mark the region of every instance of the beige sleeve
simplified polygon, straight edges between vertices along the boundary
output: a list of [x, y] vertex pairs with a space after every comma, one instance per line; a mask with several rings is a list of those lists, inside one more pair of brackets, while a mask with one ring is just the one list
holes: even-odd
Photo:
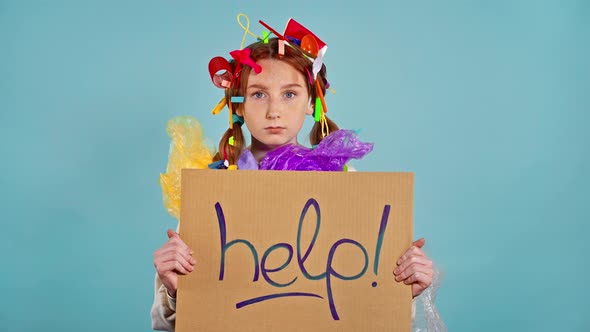
[[[168, 331], [175, 331], [176, 309], [176, 298], [170, 297], [165, 286], [162, 283], [157, 273], [155, 275], [154, 302], [151, 309], [152, 328], [155, 330]], [[175, 230], [178, 234], [180, 225], [179, 222]]]
[[170, 331], [175, 331], [176, 307], [176, 299], [169, 296], [166, 287], [161, 282], [156, 272], [155, 280], [154, 297], [154, 302], [151, 309], [152, 328], [155, 330]]

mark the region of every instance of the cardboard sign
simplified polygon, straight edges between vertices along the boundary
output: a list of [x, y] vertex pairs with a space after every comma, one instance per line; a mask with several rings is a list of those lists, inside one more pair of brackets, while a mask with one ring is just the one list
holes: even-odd
[[392, 272], [398, 259], [412, 243], [413, 173], [314, 172], [182, 170], [182, 193], [180, 225], [180, 235], [193, 250], [197, 262], [193, 273], [180, 277], [177, 304], [176, 331], [411, 331], [411, 287], [395, 281]]

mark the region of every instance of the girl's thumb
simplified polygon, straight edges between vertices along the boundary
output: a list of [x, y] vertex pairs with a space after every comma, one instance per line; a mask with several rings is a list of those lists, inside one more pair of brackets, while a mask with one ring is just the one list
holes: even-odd
[[418, 247], [418, 248], [422, 248], [424, 245], [426, 241], [424, 238], [421, 238], [419, 239], [415, 241], [414, 241], [412, 245]]
[[176, 236], [178, 236], [178, 234], [174, 231], [170, 229], [168, 229], [167, 232], [168, 238], [172, 238]]

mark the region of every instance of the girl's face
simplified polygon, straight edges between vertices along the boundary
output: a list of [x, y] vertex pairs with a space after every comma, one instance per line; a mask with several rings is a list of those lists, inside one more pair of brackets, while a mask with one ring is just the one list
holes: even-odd
[[268, 149], [274, 149], [284, 145], [297, 143], [297, 136], [303, 125], [306, 115], [311, 115], [313, 111], [304, 76], [286, 62], [272, 59], [266, 59], [256, 62], [263, 67], [259, 75], [252, 70], [248, 79], [243, 107], [236, 112], [243, 117], [246, 125], [252, 136], [252, 146]]

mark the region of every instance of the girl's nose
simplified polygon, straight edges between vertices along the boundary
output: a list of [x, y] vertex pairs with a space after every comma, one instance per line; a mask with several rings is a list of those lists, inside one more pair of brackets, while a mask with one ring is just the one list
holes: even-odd
[[269, 119], [275, 119], [280, 118], [280, 107], [279, 103], [273, 103], [271, 102], [268, 106], [268, 108], [266, 114], [266, 118]]
[[267, 113], [267, 119], [276, 119], [281, 117], [279, 115], [278, 112], [273, 111], [270, 111], [268, 112]]

